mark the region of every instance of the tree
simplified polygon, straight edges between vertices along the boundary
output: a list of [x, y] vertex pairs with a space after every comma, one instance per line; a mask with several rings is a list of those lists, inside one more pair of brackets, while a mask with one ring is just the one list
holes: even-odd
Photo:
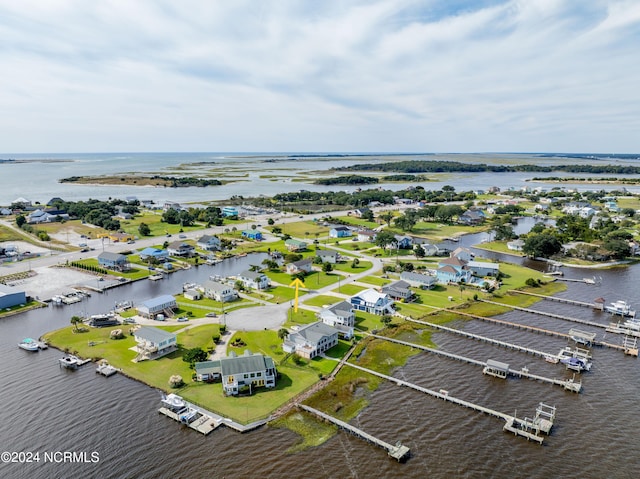
[[380, 218], [388, 224], [386, 225], [390, 227], [392, 219], [394, 218], [394, 214], [391, 212], [387, 212], [380, 215]]
[[22, 228], [22, 226], [26, 223], [26, 219], [24, 215], [18, 215], [15, 220], [18, 227]]
[[360, 262], [358, 258], [354, 258], [352, 262], [351, 267], [355, 269], [359, 264]]
[[322, 264], [322, 270], [324, 273], [328, 273], [332, 271], [333, 271], [333, 267], [331, 263], [327, 262]]
[[149, 226], [146, 223], [142, 222], [139, 226], [138, 231], [141, 236], [148, 236], [151, 234], [151, 230]]
[[286, 338], [288, 334], [288, 330], [284, 328], [280, 328], [277, 333], [278, 337], [280, 340], [284, 340]]
[[612, 257], [615, 259], [623, 259], [629, 256], [630, 252], [630, 248], [628, 242], [624, 240], [620, 239], [608, 239], [604, 242], [603, 246], [606, 250], [610, 252]]
[[388, 327], [390, 324], [392, 320], [392, 317], [389, 315], [383, 315], [381, 319], [381, 323], [386, 327]]
[[386, 249], [390, 245], [396, 242], [395, 236], [392, 232], [388, 231], [381, 231], [376, 235], [375, 244], [381, 248]]
[[75, 315], [71, 317], [70, 322], [74, 327], [74, 331], [78, 332], [78, 324], [80, 324], [83, 322], [83, 318], [79, 316]]
[[426, 255], [426, 253], [423, 247], [419, 244], [414, 247], [414, 253], [417, 259], [418, 258], [424, 258]]
[[192, 348], [185, 351], [182, 358], [184, 362], [190, 363], [190, 367], [193, 368], [196, 362], [201, 362], [206, 361], [208, 357], [208, 353], [201, 348], [197, 347], [196, 348]]
[[267, 224], [271, 226], [275, 224], [275, 222], [273, 218], [269, 218], [267, 222]]
[[558, 253], [562, 250], [562, 246], [559, 240], [555, 236], [545, 233], [528, 236], [523, 246], [523, 252], [531, 257], [539, 257], [548, 258]]

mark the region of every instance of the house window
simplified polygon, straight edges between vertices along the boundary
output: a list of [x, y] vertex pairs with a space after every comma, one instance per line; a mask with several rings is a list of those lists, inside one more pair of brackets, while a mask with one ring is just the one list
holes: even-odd
[[260, 372], [258, 372], [256, 373], [257, 377], [261, 377], [262, 375], [262, 373]]
[[252, 378], [256, 377], [255, 376], [255, 373], [251, 373], [250, 376]]
[[244, 374], [244, 378], [247, 379], [249, 377], [248, 374]]

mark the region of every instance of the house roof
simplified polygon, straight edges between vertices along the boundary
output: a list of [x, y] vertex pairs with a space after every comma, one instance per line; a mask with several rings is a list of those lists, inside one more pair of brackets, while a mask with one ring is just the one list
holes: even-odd
[[338, 332], [335, 328], [320, 321], [310, 324], [289, 335], [290, 340], [297, 335], [312, 344], [316, 344], [323, 338], [337, 333]]
[[403, 280], [399, 280], [383, 287], [382, 290], [384, 292], [390, 290], [400, 291], [405, 290], [410, 290], [410, 284], [407, 282]]
[[301, 246], [305, 246], [308, 244], [307, 243], [303, 241], [290, 238], [284, 241], [286, 245]]
[[196, 362], [194, 368], [197, 374], [210, 374], [214, 373], [221, 374], [221, 367], [220, 360], [214, 360], [211, 361]]
[[259, 272], [251, 271], [248, 270], [241, 273], [240, 276], [241, 277], [253, 280], [257, 280], [260, 279], [265, 276], [263, 273]]
[[424, 283], [429, 284], [433, 283], [437, 280], [432, 276], [420, 273], [408, 271], [401, 272], [400, 278], [404, 280], [410, 280]]
[[229, 286], [219, 282], [211, 280], [207, 280], [204, 285], [205, 289], [207, 289], [220, 292], [226, 291], [230, 289], [233, 289]]
[[195, 248], [191, 244], [180, 241], [175, 241], [171, 243], [170, 243], [168, 247], [169, 248], [174, 250], [187, 249], [191, 249]]
[[275, 366], [272, 358], [258, 353], [253, 354], [249, 351], [247, 349], [244, 354], [236, 357], [230, 356], [220, 359], [221, 374], [225, 376], [246, 373], [260, 371], [267, 369], [273, 369]]
[[141, 306], [148, 308], [153, 308], [157, 306], [160, 306], [167, 303], [175, 302], [175, 298], [171, 295], [163, 295], [141, 302]]
[[379, 292], [373, 289], [369, 289], [353, 296], [353, 298], [359, 298], [364, 301], [368, 303], [376, 303], [378, 300], [387, 298], [387, 294]]
[[305, 266], [309, 264], [312, 264], [312, 259], [308, 258], [307, 259], [303, 259], [290, 263], [293, 265], [297, 267]]
[[159, 249], [151, 247], [146, 247], [138, 253], [142, 256], [160, 256], [166, 254], [166, 250]]
[[348, 227], [344, 226], [335, 226], [330, 229], [337, 231], [350, 231], [350, 229]]
[[440, 264], [456, 266], [460, 266], [458, 267], [464, 266], [468, 263], [467, 262], [455, 256], [451, 256], [451, 257], [444, 259], [440, 261]]
[[327, 310], [337, 314], [347, 314], [352, 312], [353, 310], [353, 306], [347, 301], [342, 301], [340, 302], [335, 304], [327, 308]]
[[338, 252], [330, 250], [316, 250], [316, 256], [337, 256], [338, 254]]
[[474, 261], [470, 261], [468, 264], [469, 269], [470, 268], [481, 268], [499, 270], [499, 264], [495, 263], [487, 262]]
[[151, 326], [143, 326], [138, 330], [134, 333], [136, 337], [149, 341], [155, 344], [159, 344], [160, 342], [168, 340], [176, 337], [176, 335], [167, 331]]
[[198, 239], [197, 242], [197, 243], [201, 243], [205, 244], [211, 241], [212, 240], [214, 240], [214, 242], [218, 242], [219, 240], [219, 238], [215, 236], [209, 235], [204, 235]]
[[126, 261], [126, 256], [122, 254], [111, 252], [103, 252], [99, 254], [98, 258], [99, 260], [101, 259], [110, 261], [119, 262]]
[[451, 273], [457, 274], [458, 272], [458, 270], [457, 270], [451, 266], [447, 265], [442, 267], [437, 270], [438, 272]]

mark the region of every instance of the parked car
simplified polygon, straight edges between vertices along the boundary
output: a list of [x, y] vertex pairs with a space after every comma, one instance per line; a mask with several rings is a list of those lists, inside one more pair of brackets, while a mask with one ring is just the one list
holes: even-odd
[[186, 235], [182, 234], [180, 234], [179, 237], [181, 239], [186, 239], [187, 237]]
[[217, 317], [217, 314], [215, 312], [211, 312], [206, 314], [206, 317], [215, 317], [213, 318]]
[[184, 316], [177, 318], [177, 322], [184, 322], [188, 321], [188, 317]]

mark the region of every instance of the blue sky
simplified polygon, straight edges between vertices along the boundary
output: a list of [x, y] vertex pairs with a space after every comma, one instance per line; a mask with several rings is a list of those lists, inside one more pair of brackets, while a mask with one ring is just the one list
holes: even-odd
[[0, 0], [0, 152], [218, 151], [345, 151], [434, 152], [537, 151], [639, 153], [640, 147], [640, 2], [636, 0], [519, 0], [515, 1], [345, 0], [164, 1]]

